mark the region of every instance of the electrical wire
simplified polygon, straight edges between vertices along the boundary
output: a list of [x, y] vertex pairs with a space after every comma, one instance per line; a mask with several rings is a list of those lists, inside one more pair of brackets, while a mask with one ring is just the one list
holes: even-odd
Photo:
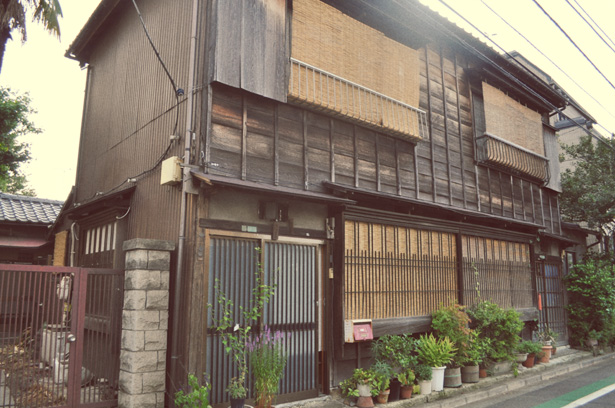
[[[475, 47], [468, 43], [457, 35], [449, 30], [427, 13], [421, 12], [425, 17], [431, 20], [434, 24], [438, 24], [444, 33], [455, 40], [466, 49], [476, 55], [485, 62], [493, 66], [503, 74], [514, 82], [519, 85], [529, 93], [540, 100], [552, 109], [570, 121], [585, 132], [588, 130], [565, 114], [562, 109], [554, 105], [536, 92], [529, 86], [488, 57]], [[466, 18], [442, 0], [438, 0], [477, 31], [490, 40], [490, 41], [510, 58], [517, 62], [520, 67], [535, 77], [541, 82], [545, 82], [526, 66], [511, 55], [492, 39], [479, 29]], [[601, 138], [590, 132], [590, 135], [599, 141], [607, 145], [610, 149], [615, 150], [611, 145]]]
[[615, 43], [608, 35], [600, 26], [591, 16], [576, 0], [572, 0], [587, 16], [591, 21], [600, 31], [614, 46], [615, 44]]
[[537, 0], [532, 0], [540, 9], [556, 26], [567, 38], [577, 49], [602, 77], [608, 82], [611, 87], [615, 90], [615, 86], [602, 72], [574, 41], [568, 34], [551, 16], [538, 2]]
[[[149, 43], [153, 50], [166, 75], [170, 82], [174, 92], [175, 100], [175, 104], [150, 120], [122, 140], [121, 144], [125, 139], [133, 136], [167, 113], [174, 109], [176, 112], [172, 135], [176, 135], [179, 122], [179, 105], [188, 99], [180, 100], [180, 96], [184, 96], [184, 91], [176, 86], [176, 84], [160, 55], [151, 37], [135, 0], [131, 0], [139, 17], [141, 24]], [[105, 195], [117, 190], [129, 182], [135, 182], [142, 177], [155, 170], [162, 162], [166, 157], [176, 140], [171, 140], [162, 154], [158, 158], [153, 166], [133, 176], [131, 176], [115, 186], [103, 192], [97, 192], [85, 200], [87, 201], [98, 196]]]
[[612, 113], [604, 106], [591, 94], [555, 62], [551, 59], [541, 50], [520, 32], [511, 24], [499, 14], [492, 8], [483, 0], [481, 1], [485, 7], [486, 7], [502, 21], [510, 28], [514, 31], [554, 66], [562, 73], [581, 90], [588, 96], [608, 114], [615, 119], [615, 115]]
[[569, 0], [565, 0], [566, 2], [576, 13], [593, 31], [604, 43], [605, 45], [611, 49], [611, 51], [615, 52], [615, 49], [609, 44], [607, 42], [602, 36], [587, 20], [570, 2]]

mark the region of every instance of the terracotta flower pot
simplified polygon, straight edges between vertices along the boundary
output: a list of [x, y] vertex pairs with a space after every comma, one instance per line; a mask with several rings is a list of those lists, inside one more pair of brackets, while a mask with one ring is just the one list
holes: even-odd
[[401, 399], [410, 399], [412, 395], [413, 390], [413, 386], [411, 385], [405, 385], [407, 386], [402, 386], [400, 390], [400, 395]]
[[535, 362], [535, 358], [536, 358], [534, 353], [530, 353], [529, 355], [528, 353], [527, 359], [522, 363], [524, 367], [529, 368], [535, 367], [534, 366]]
[[543, 354], [541, 358], [539, 360], [540, 363], [549, 363], [551, 355], [552, 346], [548, 345], [549, 346], [545, 345], [542, 348]]
[[479, 378], [486, 378], [488, 376], [487, 369], [482, 367], [480, 367], [479, 370]]
[[377, 403], [382, 404], [387, 404], [390, 392], [390, 391], [388, 388], [387, 390], [381, 391], [377, 397], [376, 398]]

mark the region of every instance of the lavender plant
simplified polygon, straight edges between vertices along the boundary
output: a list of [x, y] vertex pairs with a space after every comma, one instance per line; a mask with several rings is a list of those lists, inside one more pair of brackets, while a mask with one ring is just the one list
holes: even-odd
[[250, 363], [254, 379], [255, 401], [257, 408], [269, 408], [278, 392], [279, 386], [287, 360], [287, 354], [284, 348], [284, 342], [287, 336], [283, 333], [279, 331], [271, 332], [270, 328], [265, 326], [264, 331], [247, 343], [247, 349], [250, 354]]

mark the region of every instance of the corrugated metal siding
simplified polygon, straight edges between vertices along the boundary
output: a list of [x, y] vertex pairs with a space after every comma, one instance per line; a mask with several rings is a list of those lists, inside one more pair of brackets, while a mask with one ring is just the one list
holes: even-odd
[[270, 285], [277, 284], [276, 294], [265, 308], [263, 323], [273, 330], [279, 330], [290, 335], [286, 341], [286, 350], [288, 354], [288, 359], [280, 389], [280, 394], [285, 394], [299, 392], [316, 388], [317, 343], [316, 334], [316, 265], [317, 259], [315, 246], [288, 244], [269, 242], [265, 244], [265, 252], [264, 269], [266, 278], [265, 283]]
[[[288, 360], [280, 388], [280, 394], [290, 394], [316, 389], [317, 347], [316, 292], [317, 246], [267, 242], [263, 249], [263, 278], [265, 284], [277, 284], [275, 293], [265, 309], [261, 323], [270, 327], [272, 331], [278, 330], [290, 334], [285, 343]], [[212, 237], [210, 241], [209, 282], [208, 300], [213, 306], [214, 319], [219, 319], [221, 315], [216, 305], [216, 293], [214, 286], [218, 280], [220, 290], [234, 302], [234, 316], [240, 316], [240, 306], [248, 307], [252, 290], [256, 284], [254, 275], [257, 271], [258, 253], [256, 249], [260, 241], [234, 238]], [[228, 395], [225, 390], [230, 379], [238, 374], [233, 360], [225, 352], [219, 336], [209, 332], [207, 340], [206, 355], [206, 371], [212, 378], [211, 402], [216, 403], [228, 400]], [[208, 328], [213, 325], [211, 313], [207, 318]], [[246, 385], [250, 390], [253, 381], [248, 378]], [[237, 324], [246, 324], [238, 320]]]
[[[92, 198], [96, 192], [106, 192], [131, 177], [151, 168], [167, 147], [177, 121], [178, 125], [175, 134], [184, 136], [185, 103], [179, 104], [179, 110], [164, 111], [176, 105], [176, 98], [171, 85], [147, 40], [137, 14], [128, 1], [110, 20], [109, 26], [105, 33], [91, 49], [90, 65], [91, 75], [87, 107], [84, 118], [84, 134], [81, 142], [77, 181], [77, 203]], [[140, 5], [140, 9], [153, 41], [178, 87], [187, 88], [192, 0], [169, 1], [155, 0]], [[127, 238], [140, 237], [144, 238], [175, 239], [178, 231], [180, 190], [175, 187], [159, 186], [159, 173], [157, 169], [140, 179], [131, 204], [131, 212], [128, 222]], [[183, 140], [172, 148], [168, 155], [182, 155]]]

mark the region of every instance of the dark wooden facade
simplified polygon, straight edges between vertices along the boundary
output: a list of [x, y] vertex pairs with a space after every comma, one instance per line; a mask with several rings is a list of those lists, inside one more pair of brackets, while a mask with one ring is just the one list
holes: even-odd
[[[196, 82], [193, 112], [186, 112], [186, 94], [177, 97], [143, 33], [143, 29], [127, 2], [104, 1], [70, 50], [76, 58], [90, 66], [75, 198], [76, 203], [97, 202], [101, 226], [122, 216], [122, 238], [178, 239], [181, 186], [159, 186], [158, 158], [183, 154], [179, 143], [170, 143], [169, 134], [191, 138], [192, 194], [188, 194], [185, 267], [182, 273], [181, 340], [178, 359], [192, 372], [205, 371], [207, 333], [205, 309], [212, 284], [209, 271], [217, 258], [210, 252], [211, 236], [244, 240], [251, 235], [260, 240], [312, 240], [322, 262], [315, 266], [318, 285], [315, 296], [327, 306], [318, 310], [320, 386], [325, 391], [360, 361], [362, 346], [344, 344], [343, 321], [366, 317], [365, 292], [356, 279], [363, 265], [381, 265], [369, 274], [397, 273], [398, 282], [408, 289], [396, 299], [382, 286], [382, 310], [372, 315], [376, 336], [403, 330], [417, 332], [429, 329], [429, 312], [439, 300], [473, 298], [472, 286], [480, 279], [502, 305], [522, 309], [527, 319], [537, 315], [534, 276], [535, 251], [551, 255], [559, 253], [561, 229], [557, 192], [543, 173], [521, 166], [507, 167], [497, 158], [479, 159], [477, 141], [486, 131], [481, 82], [502, 90], [514, 103], [542, 118], [564, 101], [546, 86], [419, 4], [363, 1], [322, 2], [418, 54], [418, 107], [414, 114], [423, 119], [425, 128], [410, 138], [355, 117], [288, 96], [293, 45], [293, 4], [304, 0], [197, 1]], [[140, 11], [178, 88], [188, 82], [192, 1], [167, 2], [159, 0], [145, 3]], [[411, 289], [413, 280], [407, 270], [420, 270], [431, 276], [437, 296], [425, 299]], [[126, 187], [125, 181], [134, 177], [136, 186], [122, 205], [105, 206], [105, 198]], [[95, 227], [96, 212], [72, 212], [86, 227]], [[351, 231], [367, 231], [364, 244], [349, 245]], [[490, 63], [505, 67], [520, 83], [513, 82]], [[505, 274], [510, 277], [508, 286], [492, 284]], [[187, 133], [184, 123], [191, 114], [195, 125]], [[549, 162], [539, 157], [536, 167]], [[484, 272], [477, 277], [472, 265]], [[543, 128], [553, 140], [549, 126]]]

